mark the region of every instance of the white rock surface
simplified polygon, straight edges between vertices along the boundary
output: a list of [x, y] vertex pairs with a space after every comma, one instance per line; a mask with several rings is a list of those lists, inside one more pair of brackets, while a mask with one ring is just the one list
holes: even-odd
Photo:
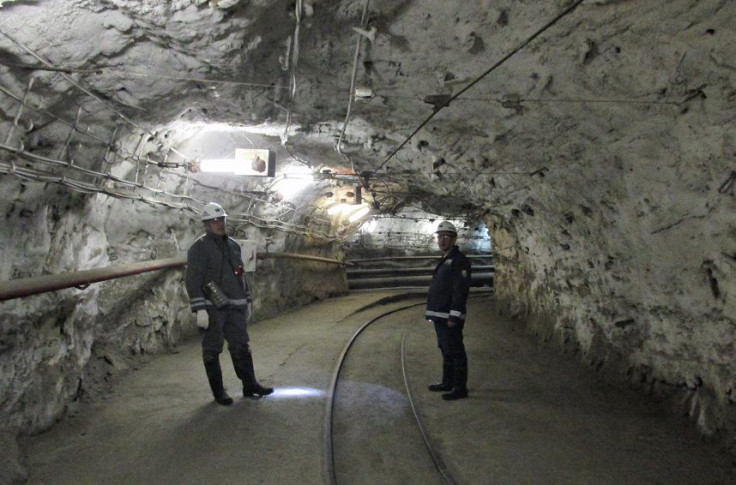
[[[2, 280], [157, 258], [186, 249], [201, 228], [194, 215], [203, 202], [219, 199], [236, 214], [232, 230], [271, 251], [303, 251], [342, 258], [342, 246], [359, 228], [324, 215], [324, 192], [360, 183], [353, 171], [370, 175], [364, 198], [388, 214], [416, 206], [428, 212], [488, 226], [493, 242], [498, 305], [547, 340], [555, 340], [613, 378], [621, 377], [658, 395], [671, 396], [678, 410], [689, 414], [700, 430], [732, 447], [736, 420], [736, 161], [736, 2], [726, 0], [584, 1], [528, 43], [524, 44], [574, 1], [372, 1], [362, 24], [363, 0], [306, 2], [298, 17], [289, 1], [232, 1], [100, 2], [51, 0], [43, 2], [2, 2], [0, 20], [0, 190], [6, 222], [0, 236], [4, 256], [0, 269]], [[98, 339], [114, 335], [124, 346], [148, 352], [173, 344], [187, 325], [186, 301], [176, 276], [167, 274], [5, 303], [0, 311], [1, 411], [27, 430], [41, 429], [63, 413]], [[278, 197], [265, 181], [191, 173], [188, 163], [211, 154], [192, 142], [199, 121], [270, 128], [268, 132], [219, 129], [217, 148], [225, 153], [243, 143], [268, 144], [277, 154], [278, 169], [297, 162], [319, 174], [326, 166], [333, 170], [294, 200]], [[274, 311], [344, 290], [344, 280], [335, 272], [307, 265], [288, 279], [280, 263], [269, 262], [257, 284], [264, 311]], [[319, 294], [302, 291], [314, 271], [324, 271], [325, 282]], [[372, 89], [376, 97], [349, 104], [352, 86]], [[355, 33], [355, 26], [377, 29], [373, 42]], [[35, 79], [16, 127], [14, 122], [31, 78]], [[41, 156], [62, 162], [53, 164], [30, 157]], [[443, 108], [442, 99], [463, 93]]]

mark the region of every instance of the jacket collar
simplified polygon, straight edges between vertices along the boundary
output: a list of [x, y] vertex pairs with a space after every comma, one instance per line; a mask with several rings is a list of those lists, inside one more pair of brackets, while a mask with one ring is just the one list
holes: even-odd
[[227, 241], [228, 237], [227, 233], [226, 235], [219, 236], [211, 232], [207, 231], [204, 236], [207, 237], [219, 244], [223, 243], [223, 242]]
[[442, 257], [438, 264], [438, 265], [444, 262], [445, 260], [450, 259], [459, 251], [459, 247], [456, 245], [454, 245], [447, 254]]

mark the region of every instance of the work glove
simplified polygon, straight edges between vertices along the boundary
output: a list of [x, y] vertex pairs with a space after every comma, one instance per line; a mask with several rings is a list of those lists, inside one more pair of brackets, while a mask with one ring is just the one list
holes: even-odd
[[196, 314], [196, 325], [201, 329], [205, 330], [208, 328], [209, 324], [209, 318], [206, 310], [199, 310]]

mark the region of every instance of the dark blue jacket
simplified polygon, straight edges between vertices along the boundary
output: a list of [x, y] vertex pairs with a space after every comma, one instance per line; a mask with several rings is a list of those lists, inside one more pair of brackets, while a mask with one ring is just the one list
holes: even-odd
[[471, 266], [467, 257], [459, 250], [458, 246], [454, 246], [439, 262], [434, 271], [430, 285], [426, 310], [426, 318], [431, 321], [452, 320], [458, 322], [464, 322], [466, 317], [466, 306], [471, 278]]
[[244, 280], [243, 265], [240, 246], [233, 240], [226, 236], [219, 236], [208, 232], [196, 240], [188, 251], [187, 260], [187, 268], [185, 282], [192, 312], [207, 308], [214, 309], [212, 302], [206, 299], [202, 291], [203, 284], [209, 281], [214, 281], [222, 290], [228, 298], [230, 307], [247, 307], [252, 301], [251, 293]]

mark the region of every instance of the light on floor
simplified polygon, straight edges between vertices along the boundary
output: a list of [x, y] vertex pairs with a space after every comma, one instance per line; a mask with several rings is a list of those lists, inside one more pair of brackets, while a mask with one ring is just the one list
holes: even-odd
[[267, 397], [272, 398], [306, 398], [321, 397], [325, 395], [325, 391], [319, 389], [303, 387], [275, 387], [273, 393]]

